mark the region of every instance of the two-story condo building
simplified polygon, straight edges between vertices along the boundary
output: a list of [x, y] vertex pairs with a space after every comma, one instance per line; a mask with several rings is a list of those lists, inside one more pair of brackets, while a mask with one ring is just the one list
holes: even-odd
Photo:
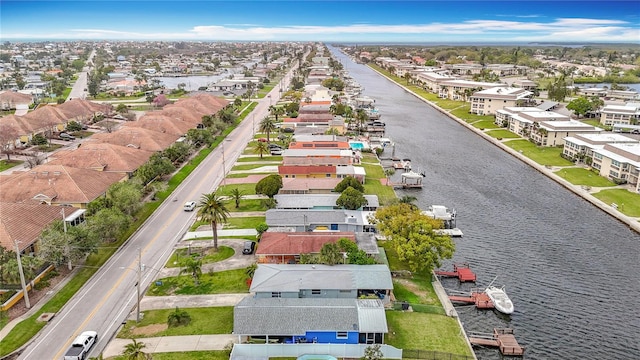
[[496, 87], [476, 92], [471, 97], [471, 108], [469, 112], [480, 115], [488, 115], [495, 114], [497, 110], [507, 107], [521, 106], [525, 106], [530, 103], [533, 93], [525, 89], [512, 87]]
[[640, 143], [615, 143], [611, 144], [607, 144], [601, 149], [594, 149], [594, 151], [592, 167], [599, 170], [600, 175], [615, 181], [625, 181], [635, 186], [636, 192], [640, 192], [640, 184], [639, 180], [640, 166]]

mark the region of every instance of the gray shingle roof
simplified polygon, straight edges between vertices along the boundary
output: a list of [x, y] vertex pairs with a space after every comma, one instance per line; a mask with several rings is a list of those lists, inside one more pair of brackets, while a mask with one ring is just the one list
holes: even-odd
[[251, 292], [297, 292], [301, 289], [316, 289], [359, 290], [372, 289], [376, 290], [387, 289], [394, 289], [389, 268], [385, 265], [336, 265], [332, 266], [324, 265], [296, 264], [259, 264], [255, 272], [250, 289]]
[[234, 334], [239, 335], [304, 335], [306, 331], [350, 331], [387, 333], [388, 329], [383, 306], [380, 300], [372, 299], [361, 300], [355, 299], [284, 298], [256, 298], [248, 296], [234, 307]]
[[[331, 207], [336, 205], [336, 200], [339, 198], [340, 194], [281, 194], [273, 196], [277, 202], [277, 208], [282, 209], [300, 209], [318, 207]], [[378, 197], [375, 195], [365, 195], [365, 197], [368, 201], [368, 207], [379, 207]]]

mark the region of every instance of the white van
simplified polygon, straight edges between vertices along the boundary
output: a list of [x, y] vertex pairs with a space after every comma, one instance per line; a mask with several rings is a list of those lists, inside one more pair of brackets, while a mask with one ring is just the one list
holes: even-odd
[[184, 211], [189, 211], [189, 212], [194, 210], [196, 206], [196, 202], [194, 201], [189, 201], [184, 204], [184, 208], [183, 206]]

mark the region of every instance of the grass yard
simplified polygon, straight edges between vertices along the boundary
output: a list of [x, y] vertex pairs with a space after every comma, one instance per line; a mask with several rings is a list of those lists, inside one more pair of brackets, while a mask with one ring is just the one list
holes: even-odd
[[269, 156], [265, 155], [261, 159], [259, 155], [257, 156], [245, 157], [241, 157], [237, 159], [237, 162], [282, 162], [283, 158], [282, 156]]
[[471, 355], [471, 351], [468, 347], [465, 339], [456, 320], [447, 316], [434, 314], [413, 312], [391, 311], [387, 311], [386, 315], [389, 329], [389, 333], [385, 337], [385, 343], [403, 349], [411, 349], [428, 350], [463, 355]]
[[563, 178], [573, 184], [578, 185], [582, 185], [596, 187], [608, 187], [615, 186], [616, 184], [601, 176], [587, 169], [583, 168], [567, 168], [556, 171], [555, 174]]
[[228, 218], [228, 220], [223, 229], [255, 229], [258, 224], [265, 222], [265, 216], [259, 217], [238, 217]]
[[268, 210], [264, 207], [262, 199], [241, 199], [240, 202], [240, 207], [236, 208], [234, 200], [229, 200], [223, 201], [227, 209], [231, 212], [243, 212], [264, 211]]
[[238, 269], [211, 273], [203, 273], [200, 277], [198, 286], [194, 286], [194, 280], [189, 274], [185, 274], [175, 277], [169, 277], [161, 279], [162, 285], [156, 285], [156, 282], [152, 283], [146, 295], [151, 296], [190, 295], [218, 294], [233, 293], [247, 293], [249, 288], [246, 282], [247, 278], [246, 269]]
[[[211, 248], [198, 247], [191, 249], [191, 255], [188, 255], [189, 249], [182, 248], [175, 250], [164, 267], [179, 267], [182, 261], [184, 261], [189, 256], [197, 258], [203, 255], [202, 260], [203, 264], [219, 262], [233, 256], [235, 252], [232, 248], [225, 246], [219, 246], [217, 252], [215, 249]], [[201, 251], [205, 251], [204, 255]]]
[[4, 171], [13, 167], [15, 167], [21, 164], [23, 164], [23, 161], [17, 160], [13, 160], [9, 161], [5, 160], [0, 160], [0, 171]]
[[230, 196], [232, 190], [237, 188], [241, 191], [243, 195], [255, 195], [255, 183], [246, 183], [244, 184], [236, 184], [219, 186], [217, 190], [219, 195], [226, 196]]
[[193, 335], [208, 334], [231, 334], [233, 322], [233, 307], [227, 307], [189, 308], [180, 308], [180, 310], [184, 310], [189, 313], [191, 320], [190, 325], [168, 328], [156, 325], [166, 325], [169, 314], [175, 311], [175, 309], [168, 309], [144, 311], [140, 323], [136, 324], [135, 320], [129, 320], [122, 328], [117, 335], [118, 338], [136, 338], [168, 336]]
[[560, 156], [562, 152], [562, 148], [552, 147], [539, 147], [527, 140], [516, 140], [503, 143], [513, 149], [520, 152], [525, 156], [531, 159], [541, 165], [548, 166], [568, 166], [575, 165], [570, 161], [565, 159]]
[[[397, 197], [392, 187], [384, 185], [379, 180], [385, 178], [384, 169], [377, 163], [369, 163], [363, 162], [362, 165], [365, 169], [366, 173], [365, 183], [364, 185], [365, 189], [364, 193], [367, 195], [377, 195], [381, 205], [387, 205]], [[367, 158], [364, 159], [366, 162]]]
[[592, 195], [607, 204], [615, 203], [618, 207], [618, 211], [630, 217], [640, 217], [640, 194], [634, 193], [624, 189], [610, 189], [606, 190], [602, 190]]
[[485, 132], [485, 133], [494, 138], [499, 139], [517, 138], [521, 138], [520, 136], [508, 130], [500, 129], [496, 129], [498, 130], [489, 130]]
[[472, 123], [472, 127], [473, 125], [474, 127], [482, 130], [487, 129], [498, 129], [501, 127], [497, 125], [491, 120], [480, 120]]
[[465, 105], [460, 107], [450, 112], [453, 115], [465, 121], [466, 122], [471, 123], [477, 121], [489, 121], [494, 122], [494, 116], [485, 115], [481, 115], [469, 113], [470, 109], [470, 104]]
[[[211, 351], [201, 351], [179, 352], [153, 353], [153, 360], [228, 360], [230, 355], [229, 351], [221, 350], [213, 350]], [[110, 360], [129, 360], [124, 356], [116, 356], [118, 357], [107, 358]]]
[[445, 110], [452, 110], [460, 108], [464, 110], [464, 106], [468, 104], [464, 103], [466, 102], [460, 101], [446, 99], [438, 98], [437, 99], [432, 101], [439, 107]]
[[231, 170], [232, 171], [236, 171], [251, 170], [259, 168], [266, 166], [277, 166], [278, 164], [273, 163], [271, 164], [248, 164], [234, 165]]

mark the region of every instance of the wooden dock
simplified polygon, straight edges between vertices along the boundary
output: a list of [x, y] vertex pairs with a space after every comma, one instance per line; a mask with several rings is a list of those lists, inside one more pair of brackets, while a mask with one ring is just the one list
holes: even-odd
[[460, 282], [476, 282], [476, 275], [470, 268], [468, 264], [453, 264], [454, 271], [449, 272], [447, 271], [435, 271], [436, 275], [447, 277], [457, 277]]
[[449, 297], [450, 301], [454, 302], [461, 303], [475, 304], [476, 308], [481, 309], [493, 309], [494, 305], [488, 295], [483, 292], [472, 292], [470, 296], [460, 296], [450, 295]]
[[469, 333], [469, 341], [472, 345], [479, 346], [497, 347], [502, 355], [511, 356], [523, 356], [525, 349], [523, 346], [519, 345], [514, 335], [513, 329], [507, 328], [495, 328], [493, 334], [479, 333]]

